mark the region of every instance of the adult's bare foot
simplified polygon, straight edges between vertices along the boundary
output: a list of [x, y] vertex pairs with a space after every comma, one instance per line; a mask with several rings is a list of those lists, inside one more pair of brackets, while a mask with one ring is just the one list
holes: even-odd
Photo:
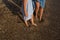
[[36, 26], [38, 25], [34, 23], [31, 25]]

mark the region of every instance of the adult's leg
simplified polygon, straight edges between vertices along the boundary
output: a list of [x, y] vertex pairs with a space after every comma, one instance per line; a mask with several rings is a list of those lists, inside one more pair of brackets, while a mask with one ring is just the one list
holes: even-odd
[[25, 25], [28, 27], [29, 26], [27, 22], [28, 21], [25, 21]]
[[32, 15], [31, 21], [32, 25], [36, 26], [38, 25], [34, 23], [34, 16]]

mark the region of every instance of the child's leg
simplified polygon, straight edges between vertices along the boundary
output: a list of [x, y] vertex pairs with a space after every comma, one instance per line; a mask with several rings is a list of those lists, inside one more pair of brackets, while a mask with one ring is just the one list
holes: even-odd
[[34, 23], [34, 19], [33, 14], [31, 20], [32, 25], [36, 26], [38, 25]]
[[37, 15], [39, 10], [39, 6], [40, 6], [39, 2], [36, 2], [36, 10], [35, 8], [36, 15], [36, 19], [38, 15]]
[[40, 21], [41, 21], [44, 9], [45, 5], [45, 0], [40, 0], [40, 5], [41, 7], [39, 11], [40, 11]]
[[44, 9], [42, 8], [40, 8], [39, 12], [40, 10], [40, 21], [41, 21]]
[[27, 21], [25, 21], [25, 24], [28, 28], [28, 24]]

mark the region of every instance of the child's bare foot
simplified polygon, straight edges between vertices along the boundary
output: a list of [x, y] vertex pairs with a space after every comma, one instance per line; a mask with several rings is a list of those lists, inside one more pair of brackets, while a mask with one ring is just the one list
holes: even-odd
[[43, 18], [38, 21], [40, 22], [44, 22], [44, 19]]

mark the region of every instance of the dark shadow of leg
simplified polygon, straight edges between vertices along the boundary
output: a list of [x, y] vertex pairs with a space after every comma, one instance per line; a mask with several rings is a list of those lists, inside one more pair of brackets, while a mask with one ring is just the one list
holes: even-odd
[[[22, 19], [22, 13], [20, 12], [20, 9], [17, 6], [10, 2], [10, 1], [7, 0], [3, 0], [4, 3], [8, 9], [13, 13], [13, 15], [18, 15], [18, 17], [22, 20], [22, 22], [24, 22], [24, 20]], [[16, 2], [17, 5], [19, 6]], [[15, 3], [15, 1], [13, 1]], [[17, 2], [17, 1], [16, 1]], [[20, 16], [21, 15], [21, 16]]]
[[11, 0], [20, 6], [22, 5], [22, 0]]

